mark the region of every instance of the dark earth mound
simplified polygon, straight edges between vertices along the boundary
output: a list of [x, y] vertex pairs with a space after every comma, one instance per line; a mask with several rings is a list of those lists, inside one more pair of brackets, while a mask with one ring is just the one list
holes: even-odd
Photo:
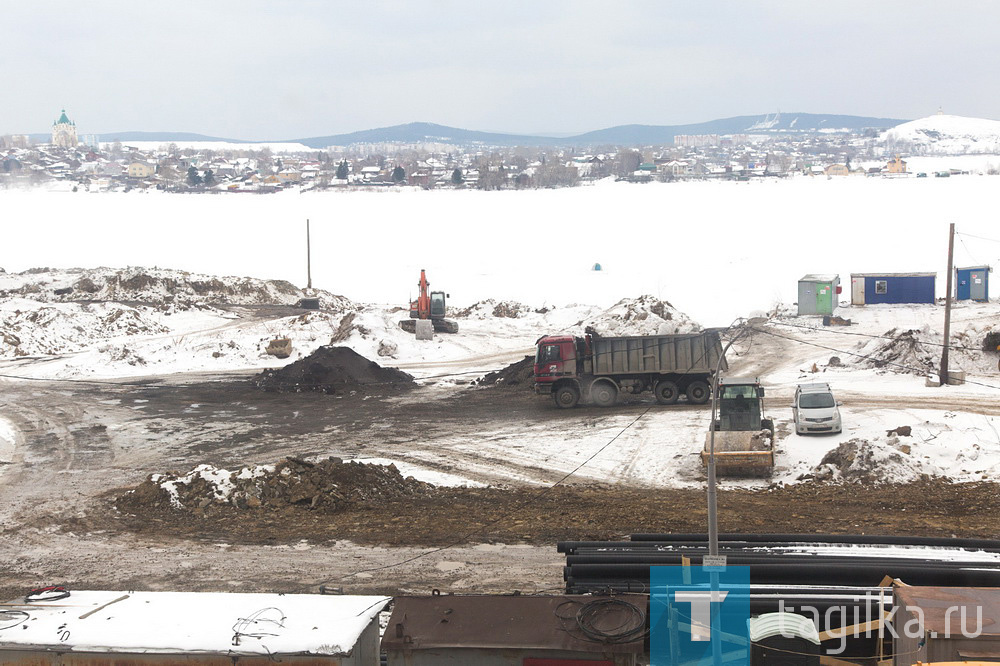
[[[312, 509], [332, 514], [355, 505], [378, 505], [384, 501], [427, 496], [435, 487], [410, 477], [404, 478], [394, 465], [378, 465], [355, 462], [344, 462], [338, 458], [329, 458], [315, 463], [295, 458], [289, 458], [272, 467], [233, 471], [224, 484], [230, 490], [221, 493], [222, 485], [195, 471], [188, 475], [152, 475], [137, 487], [117, 497], [115, 504], [118, 509], [137, 516], [166, 511], [177, 511], [199, 515], [214, 511], [235, 511], [260, 508], [273, 511]], [[172, 482], [176, 492], [174, 499], [163, 486]]]
[[[314, 542], [345, 539], [361, 544], [404, 545], [442, 545], [454, 543], [457, 535], [469, 535], [469, 542], [554, 544], [558, 540], [618, 539], [635, 532], [704, 532], [708, 520], [703, 490], [567, 484], [542, 493], [538, 488], [436, 488], [426, 494], [351, 505], [341, 511], [308, 510], [310, 499], [283, 510], [264, 507], [190, 512], [174, 510], [98, 510], [81, 517], [61, 517], [61, 529], [130, 531], [140, 534], [240, 543], [293, 543], [304, 538]], [[954, 484], [938, 479], [910, 484], [874, 486], [861, 493], [855, 484], [824, 485], [805, 483], [762, 490], [726, 489], [719, 492], [719, 525], [722, 532], [767, 532], [993, 537], [1000, 531], [1000, 486], [989, 482]]]
[[255, 386], [265, 391], [278, 392], [294, 392], [313, 391], [333, 393], [369, 388], [398, 389], [415, 387], [412, 376], [395, 368], [385, 368], [346, 347], [324, 346], [307, 356], [281, 368], [265, 370], [251, 380]]
[[527, 356], [523, 359], [499, 370], [487, 374], [476, 383], [482, 386], [493, 386], [501, 388], [512, 388], [533, 389], [534, 356]]

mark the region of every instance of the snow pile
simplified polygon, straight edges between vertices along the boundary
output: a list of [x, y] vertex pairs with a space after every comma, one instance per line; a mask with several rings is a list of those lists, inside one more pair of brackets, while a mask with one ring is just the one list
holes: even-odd
[[873, 485], [910, 483], [935, 477], [946, 477], [942, 470], [931, 463], [912, 456], [910, 446], [899, 442], [898, 437], [890, 436], [884, 440], [877, 438], [871, 441], [858, 438], [848, 440], [826, 454], [811, 476], [814, 481], [834, 483], [854, 483], [869, 486]]
[[856, 362], [862, 366], [885, 371], [907, 374], [923, 374], [934, 371], [935, 367], [940, 365], [942, 335], [931, 331], [929, 325], [919, 329], [900, 330], [894, 329], [887, 331], [879, 338], [874, 338], [858, 352], [864, 358], [858, 358]]
[[404, 478], [394, 465], [385, 466], [346, 461], [333, 457], [317, 462], [289, 458], [275, 465], [250, 466], [232, 472], [209, 465], [200, 465], [187, 474], [154, 474], [137, 487], [117, 497], [116, 506], [120, 509], [138, 516], [161, 509], [175, 509], [199, 514], [212, 507], [224, 507], [242, 510], [262, 507], [274, 510], [304, 508], [335, 512], [356, 504], [377, 504], [384, 500], [426, 495], [435, 488], [430, 484], [408, 477]]
[[458, 310], [453, 314], [457, 318], [472, 318], [476, 319], [497, 318], [516, 318], [532, 312], [532, 308], [522, 303], [510, 300], [498, 302], [492, 298], [478, 302], [467, 308]]
[[922, 154], [994, 154], [1000, 152], [1000, 121], [949, 115], [935, 115], [901, 124], [882, 134], [881, 141], [888, 151], [892, 151]]
[[[33, 269], [16, 274], [0, 274], [0, 298], [18, 296], [44, 302], [86, 300], [177, 304], [208, 303], [239, 305], [279, 304], [294, 305], [307, 295], [288, 281], [243, 277], [219, 277], [167, 269], [130, 267], [123, 269], [100, 268], [58, 270], [45, 268]], [[323, 308], [344, 311], [355, 308], [349, 299], [322, 290], [308, 296], [318, 298]]]
[[0, 357], [45, 355], [79, 351], [89, 346], [112, 338], [166, 333], [170, 329], [161, 323], [161, 317], [151, 308], [109, 303], [79, 304], [57, 304], [47, 305], [25, 299], [15, 298], [0, 303]]
[[[855, 364], [885, 372], [922, 375], [939, 373], [943, 346], [943, 336], [926, 325], [918, 328], [904, 330], [892, 329], [862, 345], [858, 352], [863, 358], [855, 357]], [[965, 328], [955, 332], [952, 337], [952, 348], [949, 354], [949, 364], [952, 370], [963, 370], [970, 373], [994, 373], [997, 369], [998, 359], [995, 351], [983, 351], [984, 339], [991, 330], [991, 325], [972, 322]]]
[[612, 307], [597, 315], [580, 322], [581, 327], [592, 329], [603, 336], [662, 335], [695, 333], [701, 331], [701, 326], [685, 314], [681, 312], [668, 302], [660, 300], [650, 295], [645, 295], [637, 298], [622, 299]]

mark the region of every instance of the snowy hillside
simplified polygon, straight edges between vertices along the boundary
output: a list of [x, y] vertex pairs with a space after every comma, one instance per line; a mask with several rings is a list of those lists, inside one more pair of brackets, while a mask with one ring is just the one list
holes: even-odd
[[[286, 282], [189, 274], [184, 272], [133, 267], [128, 269], [29, 270], [21, 274], [0, 274], [0, 364], [9, 372], [37, 377], [85, 378], [158, 375], [182, 372], [216, 372], [280, 366], [302, 357], [327, 344], [345, 345], [385, 365], [400, 365], [418, 377], [454, 373], [457, 382], [468, 382], [467, 374], [493, 370], [530, 353], [539, 335], [558, 333], [582, 334], [589, 327], [607, 336], [682, 333], [700, 330], [700, 325], [668, 303], [649, 296], [623, 299], [607, 310], [591, 305], [533, 307], [519, 302], [487, 300], [448, 314], [460, 324], [460, 335], [437, 335], [431, 343], [418, 340], [398, 325], [409, 313], [400, 305], [361, 305], [321, 291], [321, 311], [252, 306], [294, 304], [303, 293]], [[277, 337], [290, 339], [292, 356], [283, 360], [267, 353], [268, 344]]]
[[[285, 280], [269, 280], [245, 277], [220, 277], [159, 268], [128, 267], [124, 269], [103, 268], [58, 270], [45, 268], [28, 270], [17, 274], [0, 273], [0, 298], [16, 296], [44, 302], [91, 300], [184, 305], [194, 303], [207, 303], [237, 305], [275, 304], [294, 305], [307, 294]], [[348, 299], [317, 289], [309, 295], [319, 298], [323, 307], [328, 309], [347, 310], [354, 306]]]
[[888, 152], [901, 152], [921, 154], [991, 154], [1000, 153], [1000, 121], [949, 115], [934, 115], [902, 124], [889, 130], [882, 135], [881, 140]]

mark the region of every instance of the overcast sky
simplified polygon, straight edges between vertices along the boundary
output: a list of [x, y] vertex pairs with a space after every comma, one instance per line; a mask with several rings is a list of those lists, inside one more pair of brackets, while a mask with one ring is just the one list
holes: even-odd
[[228, 138], [270, 140], [305, 138], [424, 120], [469, 129], [524, 133], [576, 133], [623, 124], [676, 124], [777, 111], [851, 114], [911, 119], [929, 115], [942, 107], [946, 113], [1000, 119], [1000, 3], [976, 1], [849, 0], [832, 3], [748, 0], [736, 2], [650, 0], [633, 2], [526, 0], [331, 1], [173, 0], [169, 2], [36, 0], [4, 3], [0, 63], [0, 133], [46, 133], [63, 107], [82, 134], [122, 131], [187, 131]]

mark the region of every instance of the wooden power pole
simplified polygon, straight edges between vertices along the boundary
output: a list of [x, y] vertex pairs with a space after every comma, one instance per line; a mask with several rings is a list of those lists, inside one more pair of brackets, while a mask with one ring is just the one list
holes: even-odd
[[955, 224], [951, 222], [950, 226], [949, 237], [947, 270], [946, 287], [946, 295], [944, 329], [944, 341], [940, 372], [940, 382], [941, 386], [947, 386], [949, 382], [949, 359], [950, 337], [950, 320], [952, 296], [953, 259]]
[[311, 271], [311, 256], [310, 233], [310, 224], [309, 219], [306, 220], [307, 244], [307, 289], [312, 290]]

